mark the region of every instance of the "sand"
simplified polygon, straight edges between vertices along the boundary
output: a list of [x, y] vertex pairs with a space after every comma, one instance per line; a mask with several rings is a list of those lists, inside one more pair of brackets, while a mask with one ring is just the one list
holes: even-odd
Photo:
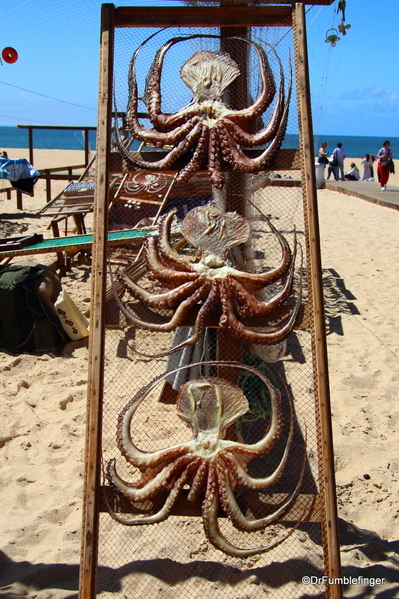
[[[396, 264], [399, 247], [399, 212], [335, 192], [318, 190], [323, 269], [343, 280], [347, 302], [336, 317], [327, 337], [328, 347], [338, 503], [341, 533], [343, 573], [347, 576], [384, 577], [384, 583], [369, 590], [362, 586], [347, 585], [345, 597], [398, 596], [399, 576], [398, 536], [399, 532], [398, 362], [399, 352], [399, 273]], [[0, 522], [0, 595], [9, 599], [24, 596], [41, 599], [77, 597], [84, 459], [85, 411], [88, 350], [83, 346], [62, 357], [0, 354], [1, 419], [0, 424], [0, 503], [2, 507]], [[6, 201], [4, 193], [0, 197], [0, 237], [27, 232], [40, 232], [49, 237], [49, 218], [38, 219], [35, 214], [45, 203], [44, 182], [40, 181], [35, 188], [35, 198], [24, 196], [24, 211], [17, 211], [15, 198]], [[63, 284], [82, 311], [87, 311], [90, 291], [90, 264], [75, 264], [72, 273], [63, 279]], [[83, 163], [83, 152], [65, 152], [38, 150], [35, 154], [35, 167]], [[22, 151], [9, 150], [10, 157], [24, 157]], [[43, 255], [39, 261], [49, 263], [54, 257]], [[389, 180], [399, 185], [399, 174]], [[61, 190], [66, 182], [52, 184]]]

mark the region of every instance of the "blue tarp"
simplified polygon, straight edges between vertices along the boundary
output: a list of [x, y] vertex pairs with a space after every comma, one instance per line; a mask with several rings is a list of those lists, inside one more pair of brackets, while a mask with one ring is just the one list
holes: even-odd
[[10, 181], [13, 187], [28, 195], [32, 195], [33, 187], [40, 176], [40, 173], [25, 159], [12, 159], [0, 157], [0, 179], [5, 179]]

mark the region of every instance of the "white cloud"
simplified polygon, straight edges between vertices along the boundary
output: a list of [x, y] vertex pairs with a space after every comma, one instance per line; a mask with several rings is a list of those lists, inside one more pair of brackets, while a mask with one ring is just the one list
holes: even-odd
[[376, 85], [376, 86], [365, 88], [362, 93], [364, 96], [375, 97], [383, 97], [387, 95], [388, 93], [382, 85]]
[[399, 95], [395, 93], [388, 90], [381, 85], [376, 85], [371, 87], [365, 88], [363, 90], [357, 89], [348, 91], [338, 96], [338, 100], [345, 101], [355, 101], [359, 102], [359, 100], [369, 101], [378, 99], [383, 100], [387, 100], [393, 103], [399, 101]]

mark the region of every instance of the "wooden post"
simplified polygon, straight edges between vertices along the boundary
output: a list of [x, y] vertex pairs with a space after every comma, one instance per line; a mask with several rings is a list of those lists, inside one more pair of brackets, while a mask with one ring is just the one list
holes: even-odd
[[84, 160], [85, 167], [87, 167], [89, 163], [89, 131], [86, 127], [86, 129], [84, 129], [84, 146], [85, 158], [85, 162]]
[[[314, 159], [313, 135], [310, 102], [310, 90], [307, 50], [305, 11], [302, 3], [296, 2], [293, 12], [293, 21], [294, 31], [298, 106], [301, 140], [302, 162], [304, 166], [303, 187], [306, 200], [305, 209], [309, 230], [309, 249], [312, 277], [310, 284], [313, 291], [314, 305], [314, 348], [316, 363], [315, 375], [317, 380], [322, 441], [322, 457], [323, 463], [326, 522], [323, 529], [327, 540], [327, 548], [325, 574], [330, 578], [340, 578], [340, 547], [338, 530], [332, 432], [326, 339], [322, 281], [321, 276], [322, 272]], [[330, 599], [342, 599], [341, 585], [331, 585], [328, 590]]]
[[29, 161], [33, 166], [33, 131], [32, 127], [28, 127], [28, 131], [29, 149]]
[[[227, 105], [234, 109], [240, 110], [248, 106], [249, 76], [248, 78], [249, 47], [245, 43], [241, 43], [228, 38], [235, 37], [241, 37], [248, 40], [249, 31], [249, 27], [241, 27], [220, 27], [221, 45], [221, 50], [227, 52], [236, 63], [240, 70], [240, 74], [238, 78], [232, 82], [225, 92], [224, 99]], [[245, 217], [245, 174], [233, 172], [225, 172], [225, 185], [223, 190], [224, 200], [225, 211], [235, 211]], [[234, 0], [220, 0], [221, 10], [225, 11], [235, 4]]]
[[112, 103], [112, 86], [114, 35], [114, 18], [115, 10], [113, 4], [103, 4], [101, 16], [101, 42], [97, 145], [94, 221], [92, 268], [91, 311], [88, 383], [88, 399], [86, 441], [86, 463], [82, 534], [82, 553], [80, 569], [79, 599], [93, 599], [96, 595], [96, 584], [99, 526], [99, 496], [101, 465], [101, 442], [105, 331], [106, 256], [107, 226], [107, 211], [109, 180], [109, 169]]
[[23, 204], [22, 195], [21, 191], [17, 190], [16, 194], [17, 196], [17, 209], [19, 210], [23, 210]]
[[51, 170], [47, 169], [45, 170], [46, 184], [46, 201], [48, 204], [51, 200]]
[[[240, 71], [240, 75], [226, 90], [224, 94], [224, 102], [233, 109], [244, 109], [248, 104], [248, 75], [249, 47], [244, 43], [229, 38], [234, 37], [241, 37], [248, 40], [249, 27], [220, 27], [220, 44], [221, 50], [227, 52], [236, 63]], [[225, 182], [222, 193], [225, 212], [234, 211], [245, 217], [245, 200], [246, 178], [245, 173], [225, 172]], [[242, 362], [243, 358], [243, 342], [237, 339], [222, 329], [217, 330], [217, 359], [222, 361], [223, 359]], [[236, 384], [237, 373], [233, 368], [219, 369], [218, 375]], [[228, 11], [234, 0], [220, 0], [221, 10]]]

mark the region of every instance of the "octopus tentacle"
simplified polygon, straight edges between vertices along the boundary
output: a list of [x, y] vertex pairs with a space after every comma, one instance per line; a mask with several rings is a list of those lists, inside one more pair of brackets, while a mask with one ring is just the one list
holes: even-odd
[[224, 182], [224, 175], [222, 171], [221, 157], [220, 155], [221, 151], [218, 136], [218, 131], [213, 127], [210, 131], [209, 141], [208, 156], [208, 170], [210, 178], [211, 183], [218, 189], [222, 189]]
[[[234, 557], [246, 557], [257, 554], [266, 552], [277, 546], [287, 539], [297, 529], [301, 522], [296, 523], [286, 535], [274, 542], [266, 546], [247, 549], [237, 547], [230, 543], [221, 532], [218, 525], [219, 495], [221, 489], [218, 483], [217, 477], [213, 469], [213, 477], [209, 476], [206, 497], [206, 499], [203, 504], [203, 522], [206, 535], [210, 543], [225, 553]], [[294, 497], [290, 496], [291, 503], [285, 506], [284, 510], [285, 512], [294, 501], [299, 491], [300, 484], [298, 483], [297, 487], [293, 493]], [[233, 495], [234, 501], [236, 504], [237, 513], [242, 513]], [[238, 528], [238, 520], [236, 526]], [[226, 478], [229, 476], [225, 474]]]
[[185, 347], [192, 345], [198, 342], [202, 336], [205, 329], [205, 323], [208, 316], [212, 313], [219, 298], [219, 294], [217, 286], [208, 282], [204, 284], [204, 292], [203, 294], [206, 298], [197, 315], [194, 327], [194, 332], [187, 340], [163, 352], [152, 355], [142, 353], [135, 348], [134, 351], [140, 355], [147, 357], [164, 357], [181, 350]]
[[127, 461], [138, 468], [153, 468], [165, 462], [171, 458], [177, 459], [190, 452], [190, 443], [185, 443], [154, 451], [144, 451], [138, 448], [134, 443], [132, 439], [130, 430], [133, 417], [142, 402], [157, 383], [158, 379], [145, 387], [129, 402], [118, 416], [117, 433], [117, 444], [120, 451]]
[[[162, 323], [151, 323], [140, 319], [127, 310], [116, 294], [115, 299], [119, 308], [130, 322], [131, 322], [140, 328], [156, 331], [170, 331], [178, 326], [188, 310], [206, 296], [210, 285], [199, 280], [202, 285], [189, 297], [180, 303], [174, 314], [168, 322]], [[135, 352], [141, 355], [149, 357], [157, 357], [170, 354], [156, 354], [154, 355], [144, 354], [135, 349], [134, 350]], [[172, 353], [177, 350], [173, 349]]]
[[[107, 469], [107, 478], [111, 485], [123, 494], [126, 498], [135, 503], [152, 498], [160, 492], [167, 489], [170, 484], [176, 480], [181, 473], [182, 468], [187, 466], [194, 459], [192, 455], [184, 455], [168, 465], [155, 475], [152, 479], [148, 481], [142, 486], [140, 482], [130, 483], [121, 478], [116, 469], [116, 460], [112, 459], [108, 462]], [[199, 458], [194, 462], [198, 464]]]
[[217, 471], [221, 502], [224, 509], [235, 527], [239, 530], [250, 532], [263, 529], [268, 525], [274, 522], [286, 512], [290, 506], [292, 506], [298, 495], [303, 479], [304, 469], [302, 468], [301, 474], [294, 490], [278, 508], [270, 514], [262, 518], [252, 520], [248, 518], [242, 513], [231, 487], [228, 472], [225, 468], [218, 466]]
[[217, 475], [215, 471], [215, 467], [212, 463], [209, 468], [209, 473], [205, 498], [202, 508], [202, 517], [206, 536], [210, 543], [227, 554], [236, 557], [244, 557], [267, 551], [279, 543], [274, 543], [269, 546], [251, 549], [245, 549], [239, 548], [231, 544], [221, 532], [218, 523], [219, 501], [219, 495], [220, 489]]
[[194, 38], [195, 36], [188, 36], [186, 37], [180, 37], [172, 38], [159, 49], [156, 54], [150, 70], [146, 85], [145, 95], [147, 108], [152, 124], [158, 129], [163, 130], [177, 126], [188, 119], [195, 115], [195, 108], [190, 113], [190, 104], [173, 115], [166, 115], [161, 112], [161, 74], [166, 53], [172, 46], [179, 42]]
[[209, 284], [209, 292], [207, 297], [205, 301], [199, 310], [196, 319], [194, 329], [194, 333], [190, 339], [185, 342], [182, 346], [189, 345], [196, 343], [201, 337], [205, 329], [205, 324], [208, 317], [213, 311], [219, 299], [219, 291], [218, 286], [214, 283]]
[[[170, 132], [164, 133], [160, 131], [153, 130], [149, 130], [140, 124], [137, 117], [138, 109], [138, 94], [136, 72], [136, 59], [139, 52], [145, 42], [137, 48], [134, 53], [129, 66], [129, 99], [126, 114], [126, 123], [133, 136], [146, 143], [150, 143], [161, 147], [166, 144], [173, 145], [183, 140], [199, 121], [199, 117], [193, 115], [192, 119], [185, 118], [181, 125]], [[123, 142], [116, 122], [115, 130], [116, 136], [116, 144], [123, 155], [127, 160], [131, 160], [131, 153]], [[117, 115], [115, 119], [117, 122]]]
[[196, 462], [188, 465], [181, 475], [173, 485], [165, 502], [161, 509], [154, 514], [148, 516], [125, 518], [114, 513], [108, 504], [108, 511], [113, 519], [122, 524], [129, 526], [133, 526], [145, 524], [151, 524], [161, 522], [167, 518], [182, 488], [191, 475], [193, 469], [196, 465]]
[[219, 512], [218, 482], [214, 463], [210, 462], [208, 469], [208, 475], [205, 496], [202, 506], [202, 515], [205, 533], [209, 541], [216, 546], [214, 541], [217, 536], [218, 530], [217, 526], [218, 510]]
[[294, 327], [301, 303], [302, 295], [302, 291], [301, 287], [293, 310], [289, 317], [284, 324], [265, 332], [255, 331], [246, 326], [238, 320], [235, 314], [235, 307], [232, 298], [231, 292], [227, 285], [223, 283], [223, 292], [221, 295], [221, 299], [223, 314], [220, 320], [220, 325], [224, 328], [231, 330], [233, 335], [238, 337], [245, 341], [257, 344], [268, 345], [279, 343], [288, 337]]
[[[249, 107], [239, 110], [231, 110], [227, 111], [225, 116], [237, 123], [250, 119], [252, 121], [259, 117], [265, 111], [272, 101], [276, 91], [274, 76], [265, 51], [260, 45], [251, 40], [244, 40], [244, 38], [237, 38], [233, 37], [230, 39], [238, 39], [246, 41], [257, 53], [260, 65], [260, 72], [262, 85], [262, 89], [257, 99]], [[278, 55], [272, 45], [265, 43], [274, 53], [279, 61]]]
[[283, 454], [279, 463], [275, 470], [267, 477], [258, 478], [250, 477], [238, 458], [234, 454], [232, 450], [226, 450], [221, 454], [221, 458], [229, 463], [228, 472], [234, 472], [235, 477], [238, 481], [238, 483], [249, 489], [263, 490], [277, 483], [287, 463], [294, 432], [294, 427], [293, 408], [291, 398], [290, 399], [290, 428], [288, 437], [285, 446]]
[[292, 78], [291, 76], [286, 100], [279, 127], [275, 137], [269, 145], [260, 155], [255, 158], [250, 158], [245, 155], [228, 131], [224, 123], [220, 122], [216, 125], [224, 159], [235, 169], [248, 173], [257, 173], [271, 163], [279, 149], [284, 137], [288, 119], [288, 113], [292, 90]]
[[283, 107], [279, 104], [277, 104], [271, 120], [263, 129], [256, 133], [249, 133], [236, 124], [226, 118], [221, 119], [218, 124], [218, 132], [222, 131], [223, 135], [228, 136], [235, 142], [247, 148], [251, 148], [265, 144], [275, 136], [278, 130], [280, 124]]
[[162, 219], [160, 227], [160, 233], [158, 241], [158, 249], [161, 255], [165, 257], [173, 266], [179, 269], [190, 272], [193, 270], [188, 259], [177, 252], [171, 244], [170, 236], [171, 226], [174, 217], [177, 212], [177, 209], [173, 209], [165, 215]]
[[238, 125], [226, 117], [220, 120], [220, 123], [235, 142], [249, 148], [261, 145], [271, 140], [278, 132], [284, 110], [284, 92], [283, 88], [280, 88], [279, 97], [269, 123], [259, 131], [255, 133], [249, 133], [243, 129]]
[[203, 126], [199, 140], [196, 149], [195, 149], [192, 157], [189, 162], [179, 173], [177, 177], [176, 182], [180, 184], [185, 183], [197, 172], [200, 170], [205, 154], [207, 150], [209, 135], [209, 128], [204, 126]]
[[260, 301], [248, 292], [244, 286], [232, 277], [227, 277], [227, 283], [237, 300], [238, 297], [240, 305], [239, 313], [243, 316], [249, 316], [264, 315], [270, 313], [283, 303], [288, 296], [291, 290], [293, 275], [293, 269], [292, 267], [290, 274], [281, 290], [269, 299], [265, 301]]
[[[126, 122], [127, 126], [134, 138], [145, 143], [160, 147], [167, 145], [174, 145], [182, 141], [199, 122], [201, 118], [197, 115], [192, 115], [190, 119], [184, 119], [183, 123], [172, 131], [162, 132], [155, 129], [148, 129], [140, 124], [137, 115], [138, 110], [137, 85], [135, 76], [129, 78], [129, 103], [126, 115]], [[117, 116], [115, 116], [115, 126], [116, 144], [119, 150], [127, 160], [132, 161], [132, 154], [122, 139], [117, 122]]]
[[150, 170], [156, 169], [161, 170], [166, 170], [172, 167], [176, 160], [182, 156], [192, 148], [197, 142], [201, 132], [202, 126], [200, 122], [197, 122], [186, 136], [182, 139], [169, 151], [167, 155], [157, 161], [147, 161], [143, 159], [137, 154], [127, 150], [121, 146], [119, 149], [124, 157], [135, 166], [143, 169]]
[[[249, 133], [243, 129], [235, 122], [234, 115], [224, 117], [220, 122], [224, 124], [233, 139], [240, 144], [250, 148], [255, 146], [264, 144], [275, 136], [278, 131], [283, 114], [284, 108], [284, 74], [282, 64], [279, 57], [272, 46], [271, 47], [279, 63], [280, 71], [280, 83], [278, 96], [274, 110], [268, 125], [255, 133]], [[271, 100], [275, 92], [275, 85], [273, 77], [272, 79], [272, 86], [273, 94], [270, 99]], [[270, 75], [271, 72], [270, 67], [265, 71]]]
[[169, 268], [162, 263], [157, 251], [157, 240], [153, 237], [148, 237], [146, 243], [145, 248], [147, 268], [151, 277], [155, 276], [155, 278], [164, 283], [171, 285], [197, 279], [199, 276], [196, 272], [182, 272]]
[[[163, 118], [171, 121], [171, 125], [178, 127], [183, 124], [183, 129], [185, 128], [186, 122], [194, 113], [190, 115], [184, 115], [179, 118], [177, 115], [167, 116], [161, 114], [161, 94], [160, 81], [164, 57], [168, 49], [176, 42], [172, 39], [158, 50], [156, 54], [147, 78], [145, 94], [147, 107], [151, 122], [157, 127], [160, 134], [158, 140], [165, 140], [164, 143], [170, 143], [170, 138], [168, 133], [162, 133], [163, 125]], [[136, 60], [140, 49], [157, 33], [151, 35], [137, 48], [132, 57], [129, 68], [129, 100], [126, 114], [127, 118], [127, 123], [132, 132], [138, 131], [141, 135], [145, 135], [146, 129], [143, 131], [137, 119], [138, 105], [138, 95], [136, 71]], [[176, 128], [172, 135], [177, 131]]]
[[265, 301], [259, 301], [238, 281], [231, 276], [226, 277], [227, 283], [236, 299], [238, 299], [240, 306], [239, 311], [242, 316], [253, 316], [269, 314], [283, 303], [290, 293], [292, 286], [295, 266], [296, 248], [295, 244], [295, 249], [291, 263], [291, 267], [289, 273], [283, 286], [278, 292], [269, 299]]
[[150, 307], [163, 308], [171, 308], [180, 304], [181, 300], [189, 297], [189, 295], [205, 283], [198, 277], [194, 278], [194, 280], [186, 282], [175, 288], [170, 290], [158, 293], [155, 293], [148, 291], [140, 286], [128, 276], [123, 268], [119, 268], [117, 272], [117, 277], [120, 282], [131, 295]]
[[[149, 144], [162, 148], [166, 145], [174, 145], [182, 141], [199, 122], [201, 117], [193, 116], [187, 121], [172, 131], [164, 132], [158, 131], [155, 129], [148, 129], [140, 124], [136, 116], [132, 116], [129, 111], [127, 114], [127, 125], [133, 136], [140, 141]], [[125, 151], [128, 152], [127, 159], [131, 160], [131, 153], [127, 148], [123, 146]]]
[[224, 160], [235, 170], [247, 173], [256, 174], [271, 163], [275, 156], [282, 142], [284, 134], [281, 137], [277, 135], [270, 144], [257, 158], [251, 158], [246, 156], [237, 143], [230, 134], [223, 122], [219, 122], [216, 126]]
[[191, 502], [197, 501], [203, 489], [204, 480], [208, 473], [208, 462], [203, 461], [200, 465], [195, 475], [191, 484], [189, 494], [188, 492], [187, 500]]
[[[128, 119], [135, 119], [137, 114], [138, 102], [138, 96], [136, 72], [136, 61], [138, 54], [141, 49], [150, 39], [154, 37], [152, 33], [137, 49], [134, 53], [129, 66], [129, 99], [127, 111], [127, 115]], [[161, 103], [160, 84], [160, 80], [161, 68], [157, 72], [156, 65], [156, 60], [161, 48], [157, 53], [153, 63], [153, 66], [148, 77], [147, 86], [150, 85], [152, 94], [151, 95], [151, 105], [156, 109], [160, 110]]]
[[161, 115], [161, 75], [164, 58], [166, 53], [172, 44], [172, 40], [170, 40], [160, 48], [157, 51], [152, 64], [146, 81], [145, 96], [146, 104], [150, 119], [153, 125], [161, 129], [161, 123], [159, 117], [164, 116], [165, 115]]
[[234, 452], [236, 454], [253, 457], [264, 454], [272, 448], [280, 437], [282, 425], [282, 418], [280, 394], [278, 390], [272, 384], [267, 377], [258, 371], [254, 370], [256, 374], [265, 385], [268, 390], [271, 404], [271, 415], [269, 427], [264, 437], [254, 444], [250, 444], [235, 442], [230, 446], [226, 445], [224, 450], [223, 455], [229, 455]]
[[[252, 291], [256, 291], [261, 289], [267, 285], [275, 282], [284, 277], [292, 266], [292, 253], [286, 238], [280, 233], [269, 219], [267, 219], [267, 223], [272, 231], [277, 237], [281, 247], [282, 254], [280, 263], [275, 267], [263, 273], [249, 273], [236, 270], [233, 272], [234, 279], [238, 281]], [[294, 246], [296, 247], [296, 234], [295, 232]]]

